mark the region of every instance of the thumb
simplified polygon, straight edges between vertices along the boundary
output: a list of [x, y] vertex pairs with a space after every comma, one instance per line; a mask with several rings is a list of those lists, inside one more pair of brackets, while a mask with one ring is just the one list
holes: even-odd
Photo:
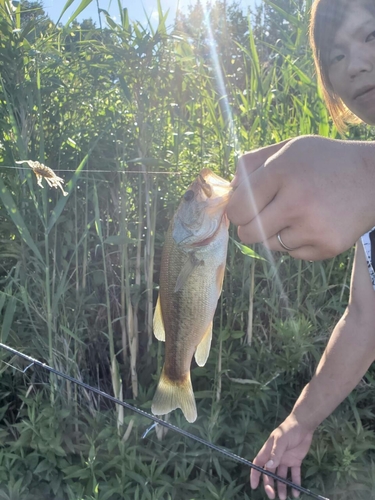
[[265, 468], [270, 469], [275, 469], [280, 465], [282, 457], [284, 454], [287, 448], [287, 443], [283, 440], [279, 438], [275, 437], [273, 441], [273, 445], [270, 454], [270, 460], [265, 464]]
[[231, 187], [237, 187], [243, 180], [247, 176], [256, 170], [265, 163], [267, 159], [276, 153], [291, 140], [288, 139], [281, 142], [265, 147], [248, 152], [244, 154], [239, 158], [235, 175], [231, 183]]

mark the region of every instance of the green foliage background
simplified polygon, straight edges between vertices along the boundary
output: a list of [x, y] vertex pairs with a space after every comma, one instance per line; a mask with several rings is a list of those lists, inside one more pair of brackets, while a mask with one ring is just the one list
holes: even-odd
[[[206, 10], [198, 3], [172, 20], [160, 9], [158, 26], [129, 20], [127, 10], [119, 3], [119, 22], [104, 12], [105, 25], [98, 29], [89, 19], [79, 24], [74, 18], [91, 1], [82, 1], [66, 26], [52, 24], [38, 3], [0, 1], [0, 312], [1, 340], [69, 374], [149, 411], [163, 360], [163, 346], [152, 337], [152, 313], [156, 299], [161, 250], [166, 229], [183, 191], [204, 165], [229, 179], [241, 152], [305, 133], [337, 137], [317, 90], [307, 36], [309, 0], [274, 0], [247, 17], [236, 4], [217, 1]], [[150, 423], [36, 368], [23, 373], [24, 363], [1, 352], [0, 499], [140, 499], [145, 500], [262, 499], [265, 493], [249, 489], [247, 469], [170, 432], [153, 431], [141, 439]], [[269, 255], [260, 247], [254, 248], [265, 260], [250, 258], [231, 239], [224, 288], [215, 319], [213, 348], [205, 368], [191, 367], [199, 418], [189, 426], [178, 410], [170, 416], [171, 422], [251, 460], [270, 432], [287, 415], [305, 383], [310, 380], [333, 326], [346, 307], [352, 258], [351, 251], [329, 261], [314, 263], [295, 261], [282, 254]], [[366, 499], [375, 497], [373, 372], [369, 372], [356, 390], [318, 430], [303, 468], [303, 485], [333, 499]], [[65, 179], [68, 196], [47, 187], [40, 189], [30, 168], [18, 168], [15, 160], [39, 160]], [[366, 140], [368, 132], [356, 127], [349, 136]]]

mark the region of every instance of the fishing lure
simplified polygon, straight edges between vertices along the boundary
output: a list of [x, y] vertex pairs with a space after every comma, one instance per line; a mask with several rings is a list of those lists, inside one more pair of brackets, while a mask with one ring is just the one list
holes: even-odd
[[68, 192], [64, 191], [62, 184], [64, 183], [64, 180], [56, 175], [52, 169], [37, 161], [27, 160], [23, 160], [21, 161], [16, 161], [15, 164], [20, 164], [27, 163], [30, 168], [32, 169], [36, 176], [37, 180], [37, 184], [42, 188], [44, 188], [42, 182], [43, 177], [50, 187], [59, 188], [61, 189], [64, 196], [68, 196]]

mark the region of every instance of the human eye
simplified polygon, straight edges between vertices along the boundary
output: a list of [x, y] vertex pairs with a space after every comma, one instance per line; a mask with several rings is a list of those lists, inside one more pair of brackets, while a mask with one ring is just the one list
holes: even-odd
[[337, 54], [332, 57], [331, 55], [330, 61], [330, 65], [336, 64], [337, 63], [341, 61], [344, 57], [344, 55], [342, 54]]
[[366, 38], [365, 41], [366, 43], [371, 41], [375, 40], [375, 31], [371, 32]]

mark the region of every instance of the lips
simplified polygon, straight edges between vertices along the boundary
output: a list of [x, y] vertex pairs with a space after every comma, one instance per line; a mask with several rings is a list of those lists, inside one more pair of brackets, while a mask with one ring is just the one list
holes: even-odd
[[359, 89], [354, 93], [353, 98], [354, 100], [363, 96], [364, 96], [371, 91], [375, 89], [375, 85], [370, 85], [363, 87], [360, 89]]

